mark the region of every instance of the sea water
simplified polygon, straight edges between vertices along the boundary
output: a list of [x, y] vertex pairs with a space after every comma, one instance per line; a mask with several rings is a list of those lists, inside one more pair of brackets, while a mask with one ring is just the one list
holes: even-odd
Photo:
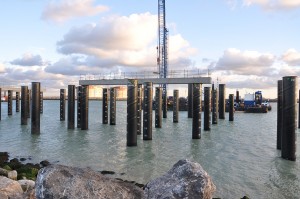
[[212, 178], [217, 190], [213, 197], [230, 198], [239, 198], [246, 195], [252, 198], [300, 198], [300, 132], [297, 128], [297, 161], [288, 161], [281, 158], [281, 152], [276, 150], [277, 118], [276, 104], [272, 104], [272, 110], [265, 114], [255, 114], [239, 112], [235, 112], [234, 121], [229, 123], [227, 113], [225, 120], [218, 120], [218, 125], [211, 125], [211, 131], [202, 131], [201, 140], [192, 140], [192, 119], [187, 117], [187, 112], [179, 112], [179, 123], [172, 123], [172, 112], [168, 112], [168, 118], [162, 120], [162, 128], [155, 128], [153, 122], [153, 141], [143, 141], [141, 135], [138, 136], [138, 147], [126, 147], [126, 101], [117, 101], [116, 125], [102, 124], [102, 101], [89, 101], [89, 130], [82, 131], [76, 128], [72, 130], [67, 130], [67, 121], [59, 121], [59, 100], [48, 101], [44, 100], [44, 112], [41, 116], [41, 135], [31, 135], [30, 118], [27, 125], [21, 125], [21, 113], [16, 113], [14, 108], [12, 117], [7, 115], [7, 103], [2, 103], [2, 119], [0, 123], [0, 151], [8, 151], [12, 157], [30, 157], [32, 162], [36, 163], [43, 160], [71, 166], [88, 167], [98, 171], [105, 170], [116, 171], [115, 176], [145, 184], [150, 180], [160, 176], [166, 172], [180, 159], [188, 159], [200, 163]]

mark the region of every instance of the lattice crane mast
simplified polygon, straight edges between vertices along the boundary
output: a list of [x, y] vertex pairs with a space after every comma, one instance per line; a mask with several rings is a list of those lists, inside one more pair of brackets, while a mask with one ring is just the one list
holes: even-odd
[[161, 78], [165, 78], [167, 77], [168, 65], [168, 48], [167, 50], [168, 44], [168, 31], [166, 27], [165, 7], [165, 0], [158, 0], [158, 48], [157, 46], [158, 54], [157, 62], [158, 66], [158, 70], [160, 77]]
[[[168, 30], [166, 27], [166, 23], [165, 0], [158, 0], [158, 37], [157, 56], [157, 62], [159, 77], [162, 78], [167, 78], [168, 74]], [[160, 86], [163, 88], [163, 96], [164, 100], [163, 105], [167, 106], [166, 105], [167, 95], [167, 86], [168, 85], [164, 84]]]

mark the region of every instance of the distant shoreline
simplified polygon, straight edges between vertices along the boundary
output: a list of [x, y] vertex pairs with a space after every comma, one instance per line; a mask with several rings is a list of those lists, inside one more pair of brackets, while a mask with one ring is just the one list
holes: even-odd
[[[44, 95], [43, 100], [60, 100], [60, 97], [49, 97], [45, 96]], [[98, 101], [102, 101], [102, 97], [89, 97], [89, 100]], [[273, 102], [277, 102], [277, 99], [263, 99], [263, 101]], [[118, 98], [115, 100], [120, 101], [125, 101], [128, 99], [126, 98]], [[13, 97], [13, 100], [15, 100], [15, 97]], [[2, 102], [4, 102], [3, 100]], [[66, 99], [67, 101], [67, 98]]]
[[[43, 97], [43, 100], [60, 100], [60, 97]], [[89, 97], [89, 100], [100, 101], [102, 101], [102, 98], [95, 97], [97, 98], [93, 97]], [[120, 101], [125, 101], [128, 99], [124, 98], [118, 98], [115, 100]], [[76, 97], [75, 99], [77, 99]], [[67, 101], [67, 98], [66, 99]]]
[[[60, 100], [60, 98], [58, 97], [45, 97], [45, 95], [43, 99], [46, 100]], [[96, 97], [90, 97], [89, 100], [102, 101], [102, 98]], [[270, 99], [266, 100], [268, 99], [263, 99], [263, 101], [276, 102], [277, 102], [277, 99]], [[128, 99], [126, 98], [118, 98], [115, 100], [120, 101], [125, 101]]]

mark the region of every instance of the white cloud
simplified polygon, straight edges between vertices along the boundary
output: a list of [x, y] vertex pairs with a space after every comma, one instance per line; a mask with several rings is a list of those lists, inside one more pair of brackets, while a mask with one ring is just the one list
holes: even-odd
[[85, 52], [89, 54], [100, 56], [107, 56], [107, 52], [120, 50], [135, 51], [141, 50], [150, 45], [153, 44], [154, 39], [156, 39], [157, 35], [157, 16], [149, 13], [142, 14], [133, 14], [127, 17], [127, 16], [104, 18], [97, 24], [89, 24], [76, 28], [71, 29], [65, 36], [63, 40], [58, 42], [58, 50], [64, 54], [79, 53]]
[[[98, 24], [87, 24], [80, 27], [72, 28], [64, 37], [61, 41], [57, 42], [57, 51], [71, 57], [65, 58], [45, 69], [49, 72], [64, 74], [68, 74], [89, 73], [98, 73], [109, 70], [121, 70], [132, 71], [131, 67], [137, 70], [148, 70], [157, 71], [157, 51], [156, 47], [157, 43], [157, 16], [149, 13], [143, 13], [141, 14], [134, 14], [127, 16], [116, 16], [108, 18], [103, 18]], [[195, 54], [196, 50], [179, 34], [169, 36], [169, 63], [172, 68], [179, 68], [188, 67], [191, 63], [190, 56]], [[68, 68], [61, 68], [61, 66], [68, 63]], [[78, 59], [79, 55], [83, 58]]]
[[237, 49], [233, 48], [228, 48], [230, 49], [225, 50], [223, 56], [219, 59], [217, 63], [216, 62], [215, 70], [218, 70], [225, 71], [230, 74], [251, 75], [268, 75], [272, 72], [270, 68], [276, 60], [274, 55], [273, 55], [269, 53], [263, 53], [263, 54], [256, 51], [241, 51]]
[[66, 75], [73, 76], [85, 74], [90, 73], [100, 73], [100, 69], [90, 67], [86, 65], [86, 62], [84, 57], [82, 61], [82, 57], [74, 56], [70, 56], [61, 59], [53, 64], [48, 65], [45, 69], [45, 72], [56, 74]]
[[257, 5], [261, 6], [263, 9], [270, 10], [280, 10], [285, 9], [283, 10], [290, 9], [295, 9], [300, 8], [300, 0], [244, 0], [244, 3], [246, 6]]
[[5, 73], [6, 72], [5, 65], [1, 63], [0, 64], [0, 73]]
[[279, 77], [288, 76], [300, 76], [300, 67], [297, 67], [285, 64], [282, 64], [279, 70], [278, 71], [278, 75]]
[[288, 65], [293, 66], [300, 66], [300, 52], [296, 51], [298, 50], [293, 49], [289, 49], [283, 54], [282, 59], [282, 60], [288, 64]]
[[10, 62], [10, 63], [14, 65], [25, 66], [41, 66], [45, 65], [45, 63], [42, 59], [40, 55], [34, 55], [30, 53], [27, 53], [23, 55], [22, 58], [18, 58]]
[[238, 89], [267, 89], [271, 87], [275, 87], [276, 85], [276, 80], [272, 79], [274, 78], [267, 77], [263, 77], [251, 76], [245, 77], [245, 76], [241, 78], [244, 80], [240, 80], [232, 77], [230, 81], [228, 81], [227, 85], [229, 88]]
[[13, 80], [26, 81], [34, 81], [53, 80], [57, 80], [61, 78], [62, 78], [62, 76], [54, 74], [47, 73], [41, 68], [36, 69], [20, 67], [12, 67], [7, 69], [7, 73], [5, 74], [5, 78]]
[[42, 15], [42, 19], [49, 21], [59, 22], [63, 22], [71, 19], [76, 17], [89, 16], [97, 15], [97, 14], [108, 10], [108, 7], [100, 5], [95, 6], [93, 5], [94, 1], [95, 0], [64, 0], [56, 1], [52, 0], [46, 7], [43, 12]]
[[43, 94], [46, 96], [58, 96], [59, 94], [59, 89], [63, 88], [67, 88], [67, 85], [71, 84], [78, 85], [79, 81], [79, 76], [66, 76], [58, 74], [54, 74], [45, 72], [41, 67], [37, 69], [31, 68], [27, 68], [16, 66], [7, 68], [6, 73], [2, 74], [1, 75], [1, 81], [3, 85], [16, 85], [14, 86], [28, 85], [30, 86], [33, 81], [41, 82], [41, 86], [43, 90], [47, 91]]

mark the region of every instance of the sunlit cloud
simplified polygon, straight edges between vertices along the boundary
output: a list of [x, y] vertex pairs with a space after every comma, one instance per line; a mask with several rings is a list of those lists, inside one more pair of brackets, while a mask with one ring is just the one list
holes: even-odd
[[108, 6], [97, 5], [93, 5], [94, 1], [95, 0], [63, 0], [57, 1], [51, 0], [45, 8], [42, 14], [42, 19], [47, 20], [45, 21], [63, 22], [77, 17], [88, 16], [92, 16], [108, 10]]
[[282, 59], [282, 60], [288, 64], [288, 65], [293, 66], [300, 66], [300, 52], [296, 51], [298, 50], [293, 49], [289, 49], [283, 54]]
[[[107, 18], [102, 18], [99, 23], [92, 23], [70, 29], [63, 39], [57, 42], [57, 51], [67, 56], [66, 57], [46, 67], [46, 71], [54, 73], [63, 74], [94, 73], [100, 73], [108, 71], [120, 70], [131, 71], [133, 67], [135, 71], [149, 70], [157, 71], [157, 16], [149, 13], [143, 13], [141, 14], [134, 14], [127, 16], [115, 16]], [[169, 61], [170, 65], [173, 69], [180, 68], [180, 69], [189, 67], [192, 62], [189, 57], [196, 53], [196, 49], [191, 46], [179, 33], [175, 35], [170, 35], [168, 48], [169, 52]], [[67, 63], [68, 67], [61, 68]]]
[[6, 71], [5, 66], [4, 64], [0, 63], [0, 73], [4, 73]]

